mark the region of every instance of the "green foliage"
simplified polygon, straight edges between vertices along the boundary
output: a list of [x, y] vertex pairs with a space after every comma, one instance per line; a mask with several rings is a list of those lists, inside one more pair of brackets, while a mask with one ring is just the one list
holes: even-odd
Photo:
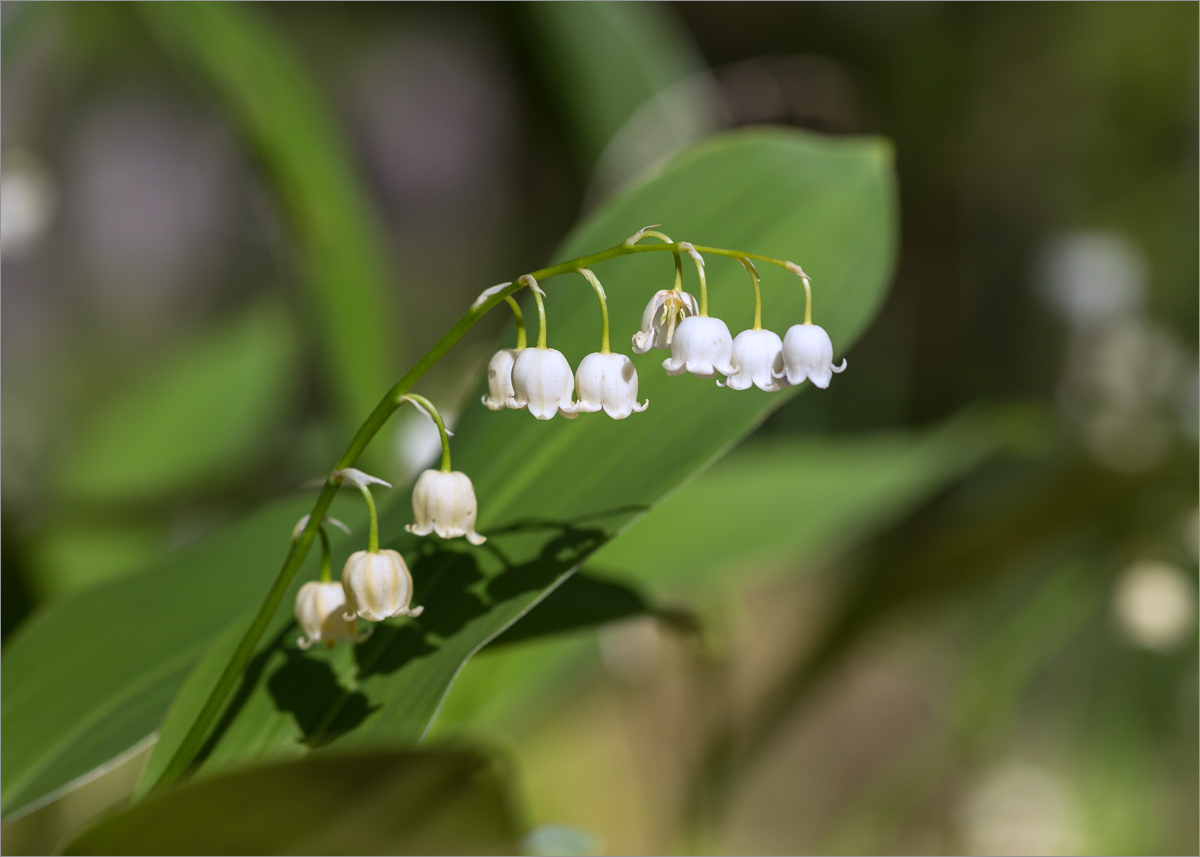
[[[417, 621], [384, 623], [352, 653], [297, 652], [283, 636], [264, 643], [200, 770], [217, 770], [261, 757], [299, 754], [332, 741], [345, 745], [411, 744], [423, 737], [455, 676], [469, 657], [528, 612], [601, 546], [678, 484], [719, 456], [790, 394], [731, 393], [698, 378], [667, 378], [650, 359], [643, 362], [642, 388], [653, 407], [635, 419], [535, 422], [525, 412], [467, 409], [456, 426], [455, 466], [472, 475], [480, 502], [479, 529], [490, 537], [484, 548], [411, 537], [402, 531], [409, 511], [400, 503], [381, 519], [381, 543], [406, 555], [416, 582], [415, 601], [426, 609]], [[632, 226], [661, 218], [680, 237], [803, 259], [821, 294], [818, 317], [843, 349], [865, 327], [884, 293], [892, 243], [892, 191], [884, 153], [876, 141], [827, 142], [792, 132], [757, 133], [717, 139], [680, 159], [655, 178], [604, 208], [570, 238], [558, 256], [568, 258], [620, 242]], [[547, 282], [550, 341], [576, 363], [599, 336], [593, 295], [581, 278]], [[643, 305], [656, 288], [670, 283], [670, 256], [626, 259], [605, 278], [614, 326], [624, 337], [637, 328]], [[216, 678], [215, 657], [171, 710], [148, 770], [149, 781], [171, 755]], [[709, 273], [715, 312], [741, 305], [748, 325], [751, 305], [745, 272], [734, 263]], [[767, 322], [781, 327], [802, 315], [804, 293], [790, 275], [769, 276]], [[774, 219], [770, 223], [727, 219], [722, 212], [744, 208], [751, 199]]]
[[186, 785], [150, 799], [95, 825], [67, 845], [66, 854], [516, 854], [521, 833], [507, 791], [506, 779], [493, 762], [475, 753], [456, 751], [418, 752], [379, 751], [358, 755], [323, 754], [300, 761], [270, 765]]
[[355, 426], [369, 411], [395, 372], [398, 336], [391, 318], [394, 297], [387, 288], [389, 276], [379, 229], [333, 115], [292, 50], [251, 7], [199, 2], [152, 4], [137, 7], [168, 53], [216, 94], [261, 159], [306, 256], [312, 322], [319, 330], [327, 359], [322, 363], [331, 397], [341, 409], [344, 425]]
[[704, 70], [702, 60], [665, 5], [612, 2], [585, 3], [534, 3], [521, 5], [535, 49], [532, 56], [544, 69], [544, 77], [585, 164], [590, 166], [640, 108], [654, 111], [646, 125], [651, 139], [642, 141], [642, 158], [655, 157], [700, 138], [715, 125], [713, 106], [696, 93], [675, 93], [668, 102], [649, 104], [664, 89]]
[[79, 427], [78, 439], [62, 462], [59, 478], [66, 497], [94, 501], [144, 501], [189, 488], [210, 485], [233, 474], [266, 445], [268, 433], [278, 425], [296, 391], [298, 347], [289, 320], [277, 306], [264, 305], [252, 309], [178, 347], [173, 354], [152, 365], [115, 396], [104, 401]]

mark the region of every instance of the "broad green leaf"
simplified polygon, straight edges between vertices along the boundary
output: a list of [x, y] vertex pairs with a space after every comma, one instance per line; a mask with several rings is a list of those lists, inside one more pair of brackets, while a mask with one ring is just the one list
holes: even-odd
[[[625, 580], [678, 590], [689, 606], [718, 597], [727, 580], [746, 585], [751, 574], [765, 574], [783, 566], [793, 570], [809, 559], [830, 556], [882, 530], [973, 470], [1013, 435], [1010, 415], [1000, 411], [977, 411], [964, 414], [928, 432], [791, 438], [756, 443], [736, 451], [675, 493], [624, 534], [606, 544], [589, 561], [587, 566], [467, 665], [457, 679], [433, 728], [433, 736], [450, 736], [457, 728], [522, 728], [531, 706], [574, 686], [597, 655], [590, 642], [566, 644], [549, 637], [537, 644], [501, 649], [495, 646], [540, 620], [572, 582], [586, 577], [609, 583]], [[604, 568], [603, 577], [592, 577], [594, 568]]]
[[311, 318], [318, 326], [327, 358], [327, 384], [346, 421], [355, 423], [368, 413], [394, 378], [397, 335], [393, 318], [393, 299], [387, 289], [389, 274], [379, 229], [334, 116], [300, 62], [283, 39], [248, 5], [199, 2], [139, 5], [151, 30], [183, 70], [202, 80], [224, 106], [261, 159], [306, 256]]
[[271, 579], [294, 522], [308, 509], [307, 498], [279, 503], [236, 524], [220, 536], [167, 556], [154, 571], [122, 579], [47, 606], [16, 631], [4, 651], [0, 683], [0, 728], [4, 734], [1, 792], [4, 818], [30, 810], [144, 740], [155, 731], [179, 685], [210, 642], [237, 617], [255, 608]]
[[1002, 446], [1010, 430], [1004, 414], [975, 411], [959, 417], [941, 428], [924, 434], [894, 433], [868, 437], [836, 436], [797, 439], [785, 438], [758, 443], [731, 456], [666, 501], [630, 531], [598, 551], [592, 562], [607, 568], [622, 569], [626, 578], [695, 587], [705, 576], [728, 573], [745, 564], [811, 557], [883, 528], [937, 490], [966, 474]]
[[83, 421], [72, 449], [61, 462], [60, 480], [63, 491], [73, 497], [96, 501], [146, 499], [200, 483], [209, 483], [230, 475], [264, 444], [266, 432], [277, 423], [296, 388], [297, 345], [285, 314], [277, 307], [263, 304], [180, 346], [175, 352], [128, 381]]
[[70, 854], [516, 854], [521, 834], [503, 774], [494, 762], [476, 753], [461, 751], [396, 752], [380, 751], [353, 755], [327, 755], [263, 767], [193, 783], [149, 799], [99, 823], [75, 838], [64, 851]]
[[541, 67], [546, 81], [585, 164], [591, 166], [637, 114], [636, 127], [629, 128], [630, 140], [617, 140], [621, 164], [614, 164], [622, 179], [670, 151], [708, 135], [717, 125], [715, 101], [702, 84], [654, 100], [666, 88], [704, 72], [703, 60], [682, 23], [667, 5], [611, 2], [576, 3], [549, 2], [520, 5], [523, 20], [536, 47], [531, 56]]
[[[697, 378], [666, 378], [658, 367], [661, 351], [637, 360], [651, 409], [619, 424], [596, 414], [572, 422], [537, 423], [526, 413], [471, 409], [459, 420], [454, 465], [472, 474], [481, 501], [480, 526], [491, 538], [482, 548], [400, 536], [408, 517], [407, 496], [397, 491], [383, 521], [384, 540], [404, 550], [416, 576], [418, 601], [428, 606], [420, 624], [380, 626], [371, 642], [353, 651], [355, 673], [332, 691], [333, 705], [319, 692], [304, 700], [306, 712], [326, 706], [319, 718], [276, 709], [271, 688], [294, 694], [284, 650], [267, 651], [258, 677], [236, 693], [243, 712], [269, 710], [284, 728], [231, 716], [212, 761], [238, 761], [238, 745], [249, 733], [285, 735], [278, 752], [295, 752], [297, 735], [317, 745], [362, 704], [362, 723], [342, 740], [413, 741], [424, 731], [463, 661], [533, 606], [600, 544], [672, 487], [714, 459], [785, 396], [723, 390]], [[153, 733], [167, 707], [166, 700], [102, 741], [84, 740], [138, 696], [138, 690], [174, 667], [191, 668], [220, 634], [259, 602], [279, 567], [292, 524], [312, 501], [309, 495], [265, 510], [202, 544], [165, 558], [154, 570], [50, 606], [15, 633], [4, 653], [2, 726], [5, 736], [2, 797], [6, 818], [54, 794]], [[596, 217], [563, 252], [580, 253], [616, 243], [637, 226], [660, 219], [679, 236], [799, 258], [816, 280], [817, 320], [829, 328], [840, 353], [863, 328], [882, 298], [891, 259], [893, 192], [885, 151], [877, 141], [831, 141], [792, 132], [757, 132], [710, 142]], [[610, 293], [617, 348], [634, 329], [648, 295], [671, 278], [669, 255], [647, 254], [599, 267]], [[548, 281], [551, 341], [576, 362], [599, 338], [594, 298], [581, 281]], [[714, 312], [727, 316], [735, 331], [750, 321], [749, 288], [739, 266], [710, 262]], [[800, 292], [791, 276], [765, 274], [766, 321], [780, 328], [801, 316]], [[332, 513], [354, 525], [362, 523], [361, 501], [342, 496]], [[361, 544], [361, 526], [353, 539], [335, 538], [336, 559]], [[324, 650], [309, 651], [299, 670], [320, 670]]]
[[[480, 502], [479, 528], [490, 538], [484, 547], [413, 538], [402, 531], [409, 510], [396, 506], [381, 522], [384, 543], [407, 556], [424, 614], [414, 621], [381, 623], [369, 641], [354, 648], [352, 669], [340, 674], [336, 653], [300, 653], [282, 640], [260, 651], [263, 667], [226, 716], [227, 726], [203, 765], [213, 771], [265, 756], [301, 754], [333, 741], [339, 746], [415, 743], [424, 735], [455, 675], [470, 656], [522, 617], [602, 545], [678, 485], [710, 464], [795, 390], [770, 396], [755, 390], [736, 393], [695, 377], [669, 378], [660, 370], [661, 352], [637, 360], [650, 410], [622, 422], [588, 414], [575, 421], [536, 422], [525, 412], [469, 408], [457, 422], [454, 465], [472, 476]], [[776, 131], [735, 134], [696, 148], [646, 184], [605, 207], [568, 241], [557, 257], [568, 258], [618, 243], [638, 225], [659, 221], [675, 237], [800, 260], [815, 282], [818, 321], [828, 328], [840, 353], [864, 329], [883, 297], [891, 261], [894, 200], [886, 149], [879, 141], [826, 140], [801, 133]], [[635, 329], [648, 296], [671, 281], [671, 257], [655, 254], [610, 263], [597, 273], [605, 280], [618, 348]], [[599, 321], [594, 296], [581, 277], [546, 283], [550, 342], [574, 363], [598, 345]], [[749, 325], [753, 312], [750, 284], [743, 269], [732, 260], [714, 259], [710, 261], [711, 311], [728, 319], [735, 332]], [[787, 273], [772, 271], [765, 276], [765, 320], [779, 329], [803, 317], [803, 289]], [[174, 708], [154, 754], [162, 764], [199, 704]], [[343, 679], [311, 681], [317, 673]]]
[[36, 540], [32, 548], [32, 563], [35, 570], [30, 576], [30, 582], [41, 602], [56, 599], [140, 570], [154, 555], [162, 550], [163, 535], [161, 525], [119, 522], [102, 524], [59, 524]]

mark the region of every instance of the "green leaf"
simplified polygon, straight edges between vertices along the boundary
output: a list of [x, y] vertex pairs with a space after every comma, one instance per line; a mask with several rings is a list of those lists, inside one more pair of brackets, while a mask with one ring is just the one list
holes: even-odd
[[334, 116], [289, 45], [249, 6], [199, 2], [150, 4], [138, 7], [151, 29], [182, 69], [203, 81], [225, 108], [261, 159], [306, 256], [312, 320], [321, 332], [328, 370], [327, 385], [347, 422], [358, 423], [371, 409], [393, 378], [397, 339], [392, 296], [387, 289], [389, 273], [378, 225]]
[[726, 574], [748, 563], [763, 564], [785, 558], [794, 566], [797, 558], [812, 557], [882, 529], [941, 488], [964, 475], [1002, 447], [1010, 433], [1003, 415], [997, 412], [967, 412], [932, 432], [882, 434], [869, 437], [840, 436], [780, 439], [757, 443], [732, 455], [667, 500], [630, 531], [598, 551], [592, 562], [622, 571], [625, 578], [695, 587], [709, 576]]
[[[671, 496], [628, 531], [605, 545], [590, 559], [587, 566], [467, 664], [456, 680], [434, 727], [433, 736], [453, 734], [456, 729], [521, 728], [529, 721], [529, 711], [547, 697], [558, 697], [586, 672], [596, 654], [594, 646], [548, 640], [540, 645], [497, 649], [500, 642], [513, 641], [529, 626], [550, 621], [547, 612], [569, 613], [553, 603], [578, 580], [593, 579], [612, 585], [628, 580], [678, 590], [689, 606], [713, 601], [730, 579], [744, 586], [751, 575], [801, 567], [807, 559], [832, 555], [879, 532], [976, 468], [1008, 442], [1019, 428], [1006, 410], [970, 411], [929, 432], [789, 438], [754, 443], [735, 452]], [[604, 567], [604, 579], [592, 577], [595, 567]]]
[[612, 166], [624, 179], [660, 156], [703, 137], [717, 127], [716, 102], [701, 84], [656, 100], [657, 94], [685, 79], [704, 73], [704, 61], [682, 24], [667, 5], [658, 4], [597, 2], [589, 3], [522, 3], [523, 20], [535, 41], [534, 60], [542, 65], [545, 79], [585, 164], [591, 166], [637, 113], [636, 127], [629, 128], [629, 140], [619, 140], [621, 151], [612, 153], [623, 162]]
[[218, 536], [167, 556], [154, 571], [123, 579], [49, 605], [16, 631], [5, 649], [0, 677], [0, 728], [8, 737], [4, 749], [0, 795], [5, 819], [35, 808], [140, 743], [157, 729], [171, 700], [200, 654], [222, 630], [261, 601], [294, 522], [308, 509], [307, 501], [292, 499], [251, 516]]
[[67, 496], [91, 501], [140, 500], [230, 476], [263, 446], [268, 430], [277, 424], [296, 387], [297, 347], [288, 320], [280, 308], [262, 304], [199, 336], [128, 382], [82, 421], [76, 442], [62, 461], [59, 482]]
[[[483, 548], [406, 535], [407, 508], [398, 503], [381, 521], [382, 542], [407, 556], [424, 613], [418, 620], [381, 623], [370, 640], [354, 648], [352, 665], [324, 651], [299, 652], [283, 639], [263, 644], [260, 671], [247, 678], [203, 769], [213, 771], [265, 756], [298, 754], [335, 740], [340, 746], [414, 743], [423, 737], [454, 678], [468, 658], [532, 609], [596, 550], [682, 482], [712, 462], [790, 395], [720, 389], [710, 380], [665, 377], [658, 353], [639, 360], [649, 411], [621, 422], [588, 414], [575, 421], [536, 422], [525, 412], [469, 408], [459, 419], [454, 444], [455, 466], [472, 475], [480, 502], [479, 528], [490, 538]], [[676, 237], [801, 260], [816, 284], [817, 320], [828, 328], [840, 353], [869, 322], [884, 295], [893, 244], [893, 195], [885, 148], [876, 141], [829, 141], [795, 132], [738, 133], [695, 149], [650, 182], [606, 207], [568, 241], [560, 259], [618, 243], [636, 226], [661, 220]], [[606, 285], [618, 346], [636, 329], [647, 297], [672, 280], [671, 257], [657, 254], [626, 259], [599, 272]], [[599, 321], [594, 297], [583, 278], [547, 282], [550, 341], [574, 363], [598, 345]], [[753, 313], [750, 282], [734, 260], [713, 259], [709, 265], [712, 310], [728, 319], [734, 331], [749, 326]], [[803, 317], [803, 291], [788, 273], [772, 271], [765, 276], [765, 320], [779, 329]], [[173, 751], [205, 694], [197, 692], [195, 705], [174, 707], [151, 762], [155, 771]]]
[[492, 761], [476, 753], [459, 751], [404, 752], [382, 751], [355, 755], [323, 754], [299, 761], [276, 764], [190, 784], [149, 799], [95, 825], [68, 844], [66, 854], [516, 854], [521, 836], [504, 777]]
[[[461, 416], [454, 441], [455, 466], [471, 474], [480, 500], [480, 527], [490, 539], [482, 548], [406, 536], [408, 497], [398, 491], [382, 520], [383, 541], [406, 552], [426, 614], [415, 624], [384, 623], [367, 644], [355, 648], [315, 649], [298, 658], [285, 637], [264, 640], [261, 669], [244, 683], [208, 762], [214, 770], [264, 753], [302, 753], [324, 742], [413, 742], [424, 732], [463, 662], [541, 600], [601, 544], [686, 478], [710, 463], [789, 395], [720, 390], [709, 380], [664, 377], [657, 352], [637, 359], [650, 410], [617, 423], [599, 414], [541, 424], [522, 411], [490, 412], [476, 405]], [[193, 667], [217, 637], [261, 601], [283, 558], [291, 526], [311, 505], [311, 496], [281, 503], [194, 547], [166, 557], [154, 570], [52, 605], [12, 635], [0, 674], [0, 724], [6, 739], [0, 794], [6, 818], [44, 800], [151, 735], [163, 718], [167, 700], [146, 707], [137, 721], [90, 740], [156, 680]], [[793, 132], [755, 132], [710, 142], [604, 210], [572, 238], [560, 257], [615, 244], [640, 225], [661, 220], [677, 237], [797, 258], [815, 279], [817, 321], [827, 327], [840, 354], [862, 330], [882, 300], [891, 263], [894, 193], [885, 147], [877, 141], [823, 139]], [[648, 295], [671, 280], [670, 254], [645, 254], [597, 267], [609, 293], [617, 349], [635, 329]], [[575, 361], [598, 344], [599, 324], [593, 295], [581, 278], [547, 282], [551, 342]], [[710, 263], [711, 307], [737, 331], [752, 319], [750, 289], [744, 271], [731, 260], [713, 259]], [[802, 316], [802, 293], [791, 275], [764, 271], [765, 321], [779, 330]], [[344, 495], [331, 512], [353, 526], [363, 520], [360, 498]], [[182, 696], [162, 730], [161, 749], [187, 717]], [[361, 525], [352, 539], [334, 539], [335, 560], [362, 545]], [[312, 556], [297, 582], [315, 576], [316, 558]]]

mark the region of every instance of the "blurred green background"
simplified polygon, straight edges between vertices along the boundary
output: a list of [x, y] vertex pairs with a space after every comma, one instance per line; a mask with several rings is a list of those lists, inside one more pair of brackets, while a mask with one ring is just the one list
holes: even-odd
[[[728, 128], [771, 125], [891, 138], [900, 190], [898, 267], [888, 302], [829, 390], [791, 399], [744, 444], [588, 563], [596, 577], [634, 583], [659, 610], [592, 630], [493, 646], [467, 664], [431, 736], [487, 748], [507, 758], [531, 853], [1197, 853], [1197, 834], [1197, 186], [1198, 16], [1195, 4], [275, 4], [250, 6], [199, 31], [173, 14], [129, 5], [3, 3], [2, 254], [3, 632], [6, 639], [38, 607], [137, 571], [323, 473], [367, 408], [484, 287], [541, 263], [581, 215], [682, 148]], [[44, 851], [131, 789], [144, 754], [4, 828], [5, 852]], [[502, 328], [490, 320], [422, 383], [438, 401], [463, 400]], [[437, 433], [408, 414], [373, 447], [373, 466], [402, 480], [426, 462]], [[722, 542], [723, 527], [758, 531], [754, 546]]]

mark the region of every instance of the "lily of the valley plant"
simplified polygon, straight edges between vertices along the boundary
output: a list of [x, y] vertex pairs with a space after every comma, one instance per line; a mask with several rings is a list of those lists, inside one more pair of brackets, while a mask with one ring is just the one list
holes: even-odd
[[[412, 605], [414, 582], [404, 557], [396, 550], [380, 549], [377, 514], [370, 486], [388, 484], [353, 467], [365, 448], [401, 404], [413, 404], [437, 423], [442, 445], [441, 467], [421, 472], [413, 489], [411, 533], [482, 544], [487, 539], [476, 531], [477, 499], [469, 476], [451, 468], [449, 435], [439, 410], [427, 399], [409, 390], [482, 316], [505, 301], [517, 317], [517, 347], [498, 350], [488, 364], [488, 391], [482, 403], [492, 410], [524, 409], [540, 420], [599, 413], [618, 420], [646, 410], [650, 402], [638, 400], [638, 373], [630, 356], [611, 351], [607, 296], [592, 266], [618, 257], [646, 252], [672, 252], [675, 263], [674, 284], [652, 295], [630, 344], [635, 355], [663, 348], [671, 353], [661, 364], [667, 375], [691, 374], [716, 381], [716, 385], [736, 392], [755, 386], [770, 393], [806, 381], [822, 389], [847, 365], [833, 363], [833, 345], [826, 331], [812, 323], [812, 289], [809, 277], [796, 263], [747, 252], [677, 242], [648, 226], [615, 247], [537, 271], [483, 291], [464, 316], [387, 394], [363, 424], [327, 478], [311, 513], [299, 522], [281, 570], [255, 618], [157, 783], [160, 788], [188, 769], [299, 570], [315, 538], [321, 541], [320, 579], [303, 584], [296, 597], [295, 616], [303, 634], [296, 643], [302, 649], [317, 643], [360, 642], [370, 634], [370, 624], [359, 630], [358, 621], [377, 622], [395, 617], [417, 619], [424, 607]], [[549, 347], [541, 281], [567, 274], [581, 275], [597, 294], [601, 321], [600, 349], [584, 357], [574, 372], [562, 352]], [[709, 315], [704, 253], [739, 259], [749, 275], [754, 293], [754, 326], [733, 337], [724, 321]], [[367, 506], [369, 527], [366, 549], [353, 552], [346, 561], [339, 582], [332, 581], [330, 547], [323, 523], [345, 526], [325, 516], [335, 494], [343, 483], [359, 490]], [[752, 260], [773, 264], [799, 277], [806, 294], [804, 321], [789, 327], [783, 337], [763, 327], [760, 278]], [[539, 319], [536, 344], [528, 347], [523, 315], [514, 295], [525, 288], [532, 294]], [[700, 299], [683, 290], [683, 258], [685, 254], [695, 263]], [[640, 243], [648, 237], [659, 243]]]

